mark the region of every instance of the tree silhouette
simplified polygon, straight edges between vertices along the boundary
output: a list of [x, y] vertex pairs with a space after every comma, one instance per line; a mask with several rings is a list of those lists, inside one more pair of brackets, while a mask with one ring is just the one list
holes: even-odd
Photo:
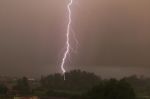
[[13, 89], [16, 90], [19, 95], [29, 95], [31, 91], [28, 81], [29, 80], [25, 77], [21, 78], [23, 79], [18, 79], [17, 83], [14, 87]]
[[118, 81], [115, 79], [111, 79], [111, 80], [101, 83], [93, 88], [87, 93], [84, 95], [84, 99], [135, 99], [135, 94], [133, 88], [123, 79], [119, 81]]
[[6, 95], [8, 91], [8, 89], [4, 84], [0, 84], [0, 95]]
[[65, 90], [80, 91], [89, 89], [100, 82], [100, 78], [92, 73], [88, 73], [88, 72], [78, 70], [74, 70], [72, 71], [71, 71], [67, 73], [66, 74], [66, 80], [63, 79], [63, 75], [59, 74], [50, 75], [46, 77], [42, 77], [40, 82], [41, 82], [42, 87], [47, 89], [54, 90]]

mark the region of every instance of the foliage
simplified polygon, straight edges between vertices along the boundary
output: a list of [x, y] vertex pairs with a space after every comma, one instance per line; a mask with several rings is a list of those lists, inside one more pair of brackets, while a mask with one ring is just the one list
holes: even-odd
[[63, 75], [59, 74], [50, 75], [46, 77], [42, 77], [40, 83], [41, 81], [41, 87], [46, 89], [47, 90], [62, 90], [77, 91], [83, 91], [88, 89], [99, 83], [101, 81], [100, 78], [92, 73], [90, 73], [83, 71], [78, 70], [74, 70], [72, 71], [71, 71], [65, 74], [66, 78], [66, 80], [63, 79]]
[[127, 80], [126, 81], [132, 85], [135, 90], [137, 95], [141, 97], [142, 96], [146, 97], [144, 96], [150, 96], [150, 78], [146, 78], [142, 76], [140, 77], [138, 77], [135, 75], [132, 76], [123, 78]]
[[[88, 99], [135, 99], [135, 96], [142, 97], [148, 97], [150, 94], [150, 79], [143, 78], [139, 78], [136, 76], [125, 77], [124, 79], [120, 80], [113, 79], [109, 80], [103, 80], [98, 76], [95, 75], [95, 74], [84, 71], [76, 70], [72, 70], [74, 71], [67, 72], [65, 75], [66, 79], [65, 81], [63, 75], [58, 73], [49, 75], [48, 76], [44, 76], [38, 81], [36, 83], [32, 81], [27, 81], [29, 80], [25, 77], [18, 79], [13, 88], [15, 90], [11, 91], [15, 93], [15, 95], [25, 95], [23, 96], [29, 95], [48, 96], [67, 97], [71, 97], [71, 99], [81, 99], [79, 98]], [[0, 85], [0, 95], [2, 94], [6, 94], [7, 92], [7, 87], [3, 85]], [[32, 86], [33, 84], [34, 86], [34, 87]], [[136, 96], [135, 94], [136, 92]]]
[[6, 95], [8, 91], [8, 89], [4, 84], [0, 84], [0, 95]]
[[96, 86], [86, 93], [83, 97], [85, 99], [135, 99], [135, 94], [133, 88], [131, 87], [129, 83], [128, 83], [123, 79], [119, 81], [115, 80], [116, 79], [111, 79], [111, 80], [104, 82], [103, 82]]
[[29, 95], [31, 92], [30, 85], [29, 87], [28, 79], [26, 77], [22, 77], [24, 78], [18, 79], [17, 83], [14, 87], [13, 89], [17, 91], [17, 94], [24, 95]]

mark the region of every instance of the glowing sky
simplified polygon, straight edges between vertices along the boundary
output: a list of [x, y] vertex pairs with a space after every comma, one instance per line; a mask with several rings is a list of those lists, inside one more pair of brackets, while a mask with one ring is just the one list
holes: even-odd
[[[75, 0], [75, 3], [72, 8], [73, 12], [73, 22], [72, 27], [80, 43], [77, 54], [72, 54], [71, 66], [68, 67], [68, 70], [72, 69], [77, 68], [94, 72], [101, 75], [105, 77], [109, 77], [114, 76], [114, 77], [135, 74], [144, 74], [150, 77], [150, 60], [150, 16], [150, 0]], [[38, 76], [42, 74], [46, 74], [56, 72], [60, 72], [59, 66], [57, 66], [58, 58], [62, 52], [60, 51], [64, 46], [65, 38], [64, 33], [66, 32], [67, 16], [67, 10], [66, 5], [69, 0], [4, 0], [0, 0], [0, 74], [7, 75], [17, 75]], [[121, 69], [122, 73], [119, 73]]]

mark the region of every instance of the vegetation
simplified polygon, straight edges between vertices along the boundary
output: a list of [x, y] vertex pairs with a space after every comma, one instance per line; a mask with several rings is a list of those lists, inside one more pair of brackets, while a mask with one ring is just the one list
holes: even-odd
[[62, 90], [77, 91], [82, 91], [86, 90], [99, 83], [100, 82], [100, 78], [92, 73], [90, 73], [83, 71], [77, 70], [73, 70], [75, 71], [72, 71], [68, 73], [65, 74], [66, 78], [66, 79], [65, 81], [63, 75], [59, 74], [50, 75], [46, 77], [42, 77], [41, 82], [40, 80], [41, 84], [41, 87], [46, 89], [57, 90]]
[[126, 79], [127, 82], [131, 85], [132, 85], [132, 86], [134, 89], [137, 96], [138, 97], [140, 97], [140, 99], [150, 99], [150, 78], [146, 78], [142, 76], [140, 77], [138, 77], [135, 75], [132, 76], [123, 78]]
[[135, 76], [126, 77], [120, 80], [112, 79], [108, 80], [104, 80], [92, 73], [87, 72], [78, 70], [74, 70], [67, 73], [66, 74], [66, 79], [65, 81], [63, 75], [58, 73], [46, 76], [42, 76], [40, 80], [36, 81], [30, 81], [28, 78], [24, 77], [10, 82], [13, 82], [13, 87], [8, 89], [6, 85], [1, 83], [0, 86], [0, 99], [9, 99], [4, 96], [14, 95], [25, 96], [36, 95], [41, 97], [45, 96], [47, 97], [51, 96], [62, 97], [67, 97], [70, 99], [149, 99], [150, 93], [150, 79], [142, 77], [138, 78], [139, 77]]
[[7, 94], [8, 90], [8, 89], [4, 84], [0, 84], [0, 96], [5, 95]]
[[63, 80], [63, 76], [59, 74], [50, 75], [46, 77], [42, 77], [40, 83], [41, 83], [41, 87], [40, 90], [45, 91], [45, 95], [50, 96], [67, 96], [72, 98], [73, 99], [111, 99], [135, 99], [136, 96], [134, 90], [130, 84], [126, 81], [126, 79], [119, 80], [113, 79], [107, 81], [105, 80], [99, 79], [101, 78], [97, 76], [92, 73], [90, 73], [83, 71], [77, 70], [73, 70], [75, 71], [71, 71], [68, 73], [66, 73], [66, 80]]
[[83, 96], [84, 99], [135, 99], [135, 94], [133, 88], [129, 85], [131, 84], [127, 83], [123, 78], [122, 80], [118, 81], [115, 79], [111, 79], [111, 80], [103, 82], [98, 85], [94, 87]]
[[23, 79], [18, 79], [16, 84], [13, 88], [16, 92], [16, 94], [23, 95], [27, 95], [31, 94], [31, 91], [28, 80], [26, 77], [21, 78]]

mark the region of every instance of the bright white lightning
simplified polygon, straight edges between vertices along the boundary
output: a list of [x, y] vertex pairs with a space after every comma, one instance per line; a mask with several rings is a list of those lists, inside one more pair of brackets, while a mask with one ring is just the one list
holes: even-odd
[[66, 50], [65, 50], [61, 64], [61, 69], [64, 75], [64, 81], [65, 79], [65, 75], [66, 71], [64, 67], [65, 63], [70, 51], [70, 36], [69, 38], [70, 34], [70, 26], [72, 21], [71, 18], [71, 8], [73, 1], [74, 0], [68, 0], [70, 1], [67, 6], [69, 16], [68, 14], [68, 21], [69, 21], [67, 25], [66, 39]]

